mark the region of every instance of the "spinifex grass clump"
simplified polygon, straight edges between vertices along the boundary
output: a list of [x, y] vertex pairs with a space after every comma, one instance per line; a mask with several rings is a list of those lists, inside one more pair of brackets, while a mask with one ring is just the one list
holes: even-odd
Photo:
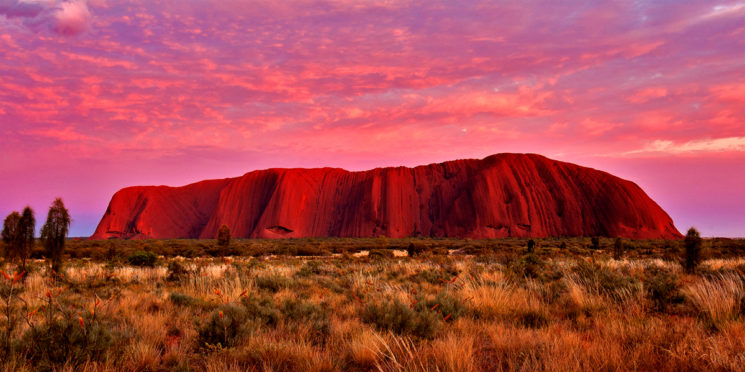
[[724, 322], [736, 320], [741, 314], [742, 304], [745, 299], [745, 282], [740, 275], [732, 273], [726, 273], [713, 276], [688, 285], [682, 290], [686, 297], [695, 307], [699, 312], [701, 318], [710, 326], [716, 329], [721, 328]]
[[616, 272], [597, 263], [584, 261], [579, 262], [574, 271], [585, 284], [596, 289], [599, 294], [604, 295], [616, 302], [620, 302], [628, 298], [634, 293], [642, 289], [642, 285], [639, 280], [633, 277]]

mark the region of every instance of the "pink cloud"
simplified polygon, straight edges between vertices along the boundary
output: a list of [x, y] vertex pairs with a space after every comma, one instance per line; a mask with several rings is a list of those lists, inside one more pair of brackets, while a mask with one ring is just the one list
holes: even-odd
[[74, 0], [60, 3], [58, 8], [54, 13], [55, 21], [54, 30], [59, 33], [65, 35], [76, 35], [86, 30], [90, 21], [91, 16], [86, 3], [84, 0]]

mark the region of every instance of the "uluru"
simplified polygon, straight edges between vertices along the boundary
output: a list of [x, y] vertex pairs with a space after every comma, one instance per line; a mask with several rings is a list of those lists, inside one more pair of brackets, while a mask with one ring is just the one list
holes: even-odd
[[203, 181], [179, 187], [157, 186], [128, 187], [116, 192], [91, 238], [213, 238], [221, 224], [229, 226], [234, 237], [254, 238], [345, 237], [407, 237], [411, 236], [476, 238], [601, 236], [643, 239], [676, 239], [681, 237], [668, 214], [634, 183], [601, 171], [532, 154], [505, 154], [478, 159], [457, 160], [415, 167], [392, 167], [352, 172], [337, 168], [256, 170], [235, 178]]

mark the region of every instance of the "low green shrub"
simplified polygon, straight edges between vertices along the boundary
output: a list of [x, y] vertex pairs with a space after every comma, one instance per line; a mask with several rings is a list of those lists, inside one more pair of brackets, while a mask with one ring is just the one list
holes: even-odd
[[234, 304], [225, 304], [212, 312], [199, 328], [198, 333], [198, 345], [203, 348], [208, 348], [216, 346], [227, 347], [232, 347], [236, 345], [241, 338], [250, 334], [256, 327], [254, 320], [249, 315], [244, 307]]
[[467, 310], [461, 301], [444, 292], [439, 292], [436, 297], [425, 301], [421, 301], [417, 303], [416, 310], [422, 312], [428, 310], [435, 311], [440, 314], [443, 319], [446, 317], [448, 322], [453, 321], [465, 314]]
[[414, 310], [408, 305], [402, 303], [396, 299], [392, 301], [388, 301], [381, 303], [370, 303], [362, 310], [362, 320], [366, 323], [373, 324], [382, 330], [390, 330], [396, 333], [401, 334], [410, 335], [423, 338], [432, 338], [440, 328], [442, 323], [442, 318], [437, 312], [427, 309]]
[[77, 319], [60, 318], [46, 322], [39, 326], [28, 329], [23, 335], [16, 347], [34, 365], [37, 370], [54, 370], [63, 365], [77, 366], [87, 362], [100, 361], [107, 357], [112, 357], [116, 350], [113, 346], [121, 336], [113, 331], [107, 322], [85, 318], [81, 321]]
[[147, 251], [138, 251], [126, 257], [128, 262], [131, 266], [148, 267], [154, 267], [158, 257], [155, 253]]
[[256, 286], [260, 289], [269, 291], [275, 293], [289, 286], [290, 280], [286, 277], [275, 274], [270, 275], [255, 277], [255, 282]]
[[174, 292], [169, 294], [168, 300], [172, 303], [178, 306], [184, 306], [182, 307], [191, 306], [196, 304], [200, 301], [195, 298], [185, 294]]
[[661, 270], [651, 274], [646, 283], [647, 297], [652, 301], [654, 309], [660, 312], [666, 312], [671, 305], [682, 303], [685, 299], [680, 290], [677, 275]]
[[257, 324], [263, 326], [276, 326], [282, 318], [282, 314], [270, 297], [263, 297], [249, 296], [241, 299], [240, 303], [245, 310], [248, 318], [252, 320]]
[[287, 299], [282, 303], [281, 312], [285, 318], [293, 323], [309, 326], [310, 330], [310, 339], [315, 344], [325, 344], [327, 338], [329, 337], [331, 328], [330, 323], [330, 309], [326, 306], [321, 306], [308, 302], [302, 301], [295, 299]]

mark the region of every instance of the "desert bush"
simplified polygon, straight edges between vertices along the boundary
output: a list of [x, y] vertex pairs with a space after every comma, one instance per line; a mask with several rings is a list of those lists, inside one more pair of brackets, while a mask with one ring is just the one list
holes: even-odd
[[678, 279], [675, 274], [660, 270], [652, 274], [646, 284], [647, 296], [652, 302], [653, 306], [656, 311], [664, 312], [667, 311], [670, 305], [683, 302], [684, 298], [680, 292], [680, 288], [678, 284]]
[[217, 242], [218, 246], [225, 247], [230, 246], [231, 234], [230, 228], [227, 225], [223, 224], [218, 230], [217, 238]]
[[613, 254], [614, 259], [620, 259], [623, 257], [625, 249], [625, 244], [621, 238], [619, 237], [614, 241]]
[[185, 294], [174, 292], [169, 294], [168, 300], [172, 303], [176, 305], [185, 307], [195, 305], [200, 301], [195, 298]]
[[600, 248], [600, 239], [598, 236], [595, 236], [591, 237], [591, 243], [592, 249], [597, 250]]
[[110, 240], [108, 241], [107, 241], [104, 248], [105, 252], [104, 257], [105, 260], [110, 262], [116, 260], [120, 259], [120, 253], [116, 243], [114, 241]]
[[255, 282], [256, 286], [260, 289], [269, 291], [275, 293], [279, 291], [284, 288], [287, 288], [290, 284], [290, 280], [286, 277], [276, 274], [269, 274], [271, 275], [259, 276], [255, 278]]
[[372, 258], [393, 258], [395, 253], [391, 250], [387, 249], [382, 248], [384, 249], [371, 249], [369, 252], [368, 256]]
[[197, 257], [202, 255], [206, 253], [199, 247], [192, 245], [170, 244], [166, 249], [169, 256], [178, 256], [190, 258]]
[[396, 333], [411, 335], [423, 338], [432, 338], [440, 328], [442, 322], [439, 314], [429, 309], [421, 309], [417, 312], [408, 305], [401, 303], [398, 299], [391, 301], [387, 301], [380, 303], [371, 303], [366, 306], [362, 313], [362, 320], [366, 323], [373, 324], [382, 330], [390, 330]]
[[88, 318], [80, 320], [64, 317], [57, 319], [53, 319], [39, 326], [28, 329], [23, 335], [17, 347], [22, 354], [39, 370], [53, 370], [62, 365], [77, 366], [90, 361], [100, 361], [116, 351], [112, 346], [121, 338], [119, 333], [113, 331], [108, 323], [99, 319], [94, 321]]
[[310, 328], [310, 339], [315, 344], [325, 344], [326, 340], [330, 334], [330, 317], [329, 319], [330, 309], [326, 306], [321, 306], [308, 302], [303, 301], [296, 299], [287, 299], [282, 303], [281, 312], [285, 318], [295, 323], [300, 323]]
[[525, 278], [538, 278], [542, 273], [545, 267], [545, 262], [540, 257], [533, 253], [529, 253], [522, 257], [516, 258], [509, 262], [507, 266], [507, 272], [510, 277], [515, 280], [522, 280]]
[[258, 325], [265, 326], [275, 326], [280, 320], [283, 314], [277, 308], [271, 298], [265, 297], [248, 296], [241, 299], [240, 303], [247, 313], [247, 317], [253, 321]]
[[131, 266], [148, 267], [154, 267], [157, 260], [157, 255], [151, 252], [147, 251], [138, 251], [126, 257], [128, 262]]
[[462, 301], [453, 297], [445, 292], [439, 292], [436, 297], [425, 301], [419, 301], [416, 306], [416, 310], [422, 312], [429, 310], [438, 312], [443, 319], [447, 317], [447, 321], [449, 322], [461, 317], [465, 314], [467, 310]]
[[244, 307], [234, 304], [225, 304], [212, 312], [199, 328], [198, 333], [198, 345], [203, 348], [209, 348], [213, 346], [232, 347], [236, 345], [241, 338], [250, 334], [255, 328], [255, 324], [253, 319], [249, 317], [248, 313]]
[[407, 252], [409, 257], [414, 257], [422, 254], [427, 251], [428, 247], [424, 244], [419, 242], [411, 242], [407, 248]]
[[170, 281], [175, 282], [181, 281], [187, 279], [191, 275], [191, 271], [182, 263], [175, 260], [171, 260], [168, 264], [167, 269], [167, 273], [166, 280]]
[[536, 245], [534, 240], [533, 239], [529, 239], [527, 243], [527, 252], [529, 253], [533, 253], [534, 251], [535, 245]]

